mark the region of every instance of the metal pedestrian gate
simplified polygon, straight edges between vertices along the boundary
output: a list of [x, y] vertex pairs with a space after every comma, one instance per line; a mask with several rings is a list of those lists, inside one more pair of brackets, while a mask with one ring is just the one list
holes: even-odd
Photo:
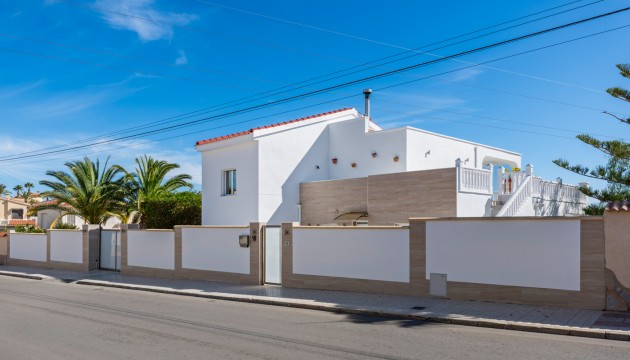
[[281, 230], [280, 226], [266, 225], [264, 229], [264, 283], [269, 284], [281, 284]]
[[100, 269], [106, 270], [121, 271], [121, 231], [114, 229], [101, 229], [100, 236], [100, 258], [99, 265]]

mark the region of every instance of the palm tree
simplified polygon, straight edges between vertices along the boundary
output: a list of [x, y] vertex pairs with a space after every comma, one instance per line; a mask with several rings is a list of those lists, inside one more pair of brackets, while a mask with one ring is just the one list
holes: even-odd
[[69, 173], [61, 171], [47, 171], [47, 175], [53, 177], [56, 181], [42, 180], [40, 184], [50, 188], [44, 195], [52, 199], [57, 200], [56, 204], [45, 206], [61, 212], [60, 218], [65, 215], [78, 215], [88, 223], [93, 224], [102, 224], [119, 212], [124, 205], [124, 193], [122, 189], [124, 179], [122, 171], [118, 166], [108, 167], [108, 159], [101, 170], [99, 159], [93, 161], [86, 157], [81, 161], [66, 162], [65, 166], [69, 169]]
[[25, 202], [33, 202], [33, 200], [31, 198], [32, 193], [31, 190], [34, 186], [32, 183], [28, 182], [22, 186], [27, 189], [26, 190], [26, 191], [22, 193], [22, 196]]
[[16, 190], [16, 197], [20, 197], [20, 193], [23, 189], [22, 185], [16, 185], [13, 189], [15, 192]]
[[34, 187], [34, 184], [33, 184], [29, 182], [28, 182], [24, 184], [24, 188], [26, 188], [27, 192], [29, 192], [30, 193], [32, 188]]
[[0, 195], [4, 196], [5, 195], [9, 195], [10, 193], [7, 189], [6, 185], [2, 184], [0, 184]]
[[127, 187], [126, 185], [128, 204], [132, 205], [132, 209], [128, 209], [127, 214], [132, 210], [136, 210], [140, 216], [140, 222], [143, 223], [143, 203], [150, 200], [156, 199], [164, 195], [173, 193], [182, 188], [192, 188], [192, 184], [187, 181], [193, 178], [186, 174], [181, 174], [168, 178], [168, 173], [180, 167], [178, 164], [169, 162], [162, 160], [157, 160], [149, 156], [145, 155], [135, 159], [136, 165], [135, 173], [128, 173], [122, 168], [118, 168], [126, 173]]

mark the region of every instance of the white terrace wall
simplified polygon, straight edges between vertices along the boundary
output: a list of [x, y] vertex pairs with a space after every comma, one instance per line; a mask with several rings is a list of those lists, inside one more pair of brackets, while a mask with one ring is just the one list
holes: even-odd
[[430, 278], [431, 273], [447, 274], [449, 281], [483, 284], [518, 286], [580, 291], [580, 220], [566, 221], [521, 221], [488, 222], [484, 221], [437, 221], [427, 222], [426, 231], [426, 280]]
[[401, 227], [306, 227], [283, 224], [283, 265], [282, 285], [287, 287], [358, 291], [382, 293], [408, 294], [410, 279], [410, 258], [409, 229]]
[[382, 227], [313, 227], [295, 226], [290, 223], [282, 224], [282, 285], [288, 287], [423, 296], [434, 294], [431, 290], [431, 274], [446, 275], [442, 296], [455, 299], [561, 306], [589, 309], [602, 309], [606, 308], [604, 274], [604, 228], [602, 217], [508, 218], [448, 218], [410, 219], [410, 228]]
[[[121, 244], [121, 273], [129, 275], [230, 282], [246, 284], [260, 284], [262, 280], [260, 266], [260, 231], [262, 224], [253, 223], [248, 226], [177, 226], [172, 230], [129, 230], [127, 225], [122, 225]], [[250, 247], [240, 247], [239, 242], [239, 235], [250, 235]]]
[[74, 230], [49, 230], [50, 242], [50, 261], [74, 263], [82, 264], [84, 260], [83, 237], [82, 231]]
[[421, 273], [412, 272], [412, 283], [421, 289], [421, 295], [429, 295], [431, 282], [431, 274], [446, 274], [446, 297], [456, 299], [475, 300], [573, 307], [585, 309], [606, 309], [604, 241], [604, 223], [601, 217], [536, 217], [506, 218], [481, 218], [410, 219], [412, 255], [416, 252], [421, 255], [412, 261], [412, 267]]
[[238, 241], [240, 235], [249, 234], [249, 227], [238, 227], [222, 228], [182, 227], [182, 269], [206, 270], [224, 272], [243, 274], [250, 274], [250, 249], [246, 248], [240, 247]]
[[98, 226], [90, 225], [84, 225], [82, 230], [47, 230], [47, 234], [10, 233], [8, 242], [6, 263], [10, 265], [26, 266], [75, 271], [85, 271], [98, 269], [99, 236], [100, 230]]
[[127, 230], [126, 265], [130, 267], [140, 267], [158, 269], [175, 270], [175, 239], [173, 230]]
[[[10, 259], [43, 262], [47, 261], [47, 234], [34, 234], [12, 233], [9, 234], [10, 240], [9, 247], [10, 255]], [[11, 262], [15, 264], [15, 261]]]

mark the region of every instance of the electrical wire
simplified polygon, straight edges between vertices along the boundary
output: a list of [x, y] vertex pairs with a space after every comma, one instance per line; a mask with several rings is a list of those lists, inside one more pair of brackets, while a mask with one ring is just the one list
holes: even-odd
[[[442, 58], [412, 65], [340, 84], [274, 101], [228, 112], [223, 114], [196, 120], [163, 128], [125, 136], [110, 140], [84, 145], [76, 146], [64, 149], [50, 151], [38, 154], [32, 154], [23, 156], [15, 155], [0, 158], [1, 162], [12, 160], [35, 157], [58, 153], [79, 149], [91, 146], [105, 144], [137, 137], [144, 136], [192, 125], [214, 119], [222, 118], [249, 112], [260, 109], [331, 91], [352, 85], [396, 74], [443, 61], [449, 58], [459, 57], [478, 52], [538, 36], [562, 29], [609, 16], [630, 10], [630, 6], [621, 9], [580, 20], [502, 41], [488, 45], [465, 51]], [[410, 83], [409, 81], [404, 83], [388, 86], [378, 90], [381, 90]], [[528, 53], [539, 49], [534, 49], [522, 53]], [[550, 45], [542, 48], [547, 48], [556, 45]], [[495, 59], [487, 62], [497, 61]], [[419, 78], [412, 81], [419, 81]], [[465, 68], [474, 67], [472, 65]], [[565, 41], [561, 43], [566, 43], [569, 41]], [[582, 37], [578, 39], [586, 38]]]

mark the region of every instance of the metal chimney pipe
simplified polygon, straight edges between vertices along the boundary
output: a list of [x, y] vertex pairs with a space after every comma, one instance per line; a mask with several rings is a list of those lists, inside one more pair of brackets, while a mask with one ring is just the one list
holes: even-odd
[[372, 93], [372, 89], [368, 89], [370, 88], [362, 90], [365, 97], [365, 110], [364, 114], [369, 120], [370, 116], [370, 94]]

